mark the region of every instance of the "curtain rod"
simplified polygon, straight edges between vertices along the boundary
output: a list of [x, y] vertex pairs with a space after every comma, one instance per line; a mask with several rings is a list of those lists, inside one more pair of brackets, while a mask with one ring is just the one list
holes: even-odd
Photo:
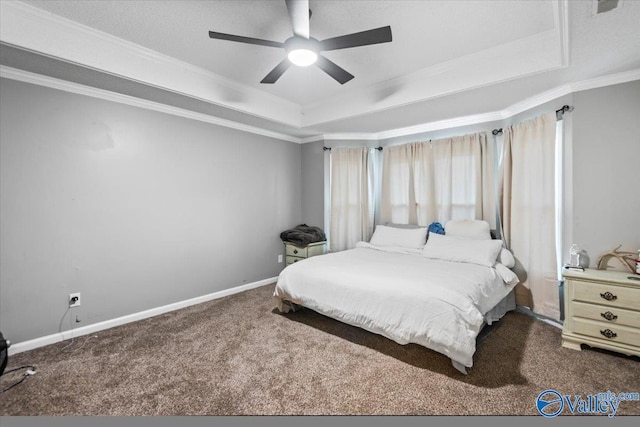
[[[567, 105], [565, 105], [559, 109], [555, 111], [557, 121], [562, 120], [564, 113], [573, 111], [575, 107]], [[492, 133], [494, 136], [502, 133], [504, 129], [500, 128], [498, 129], [494, 129], [493, 128]]]
[[[323, 147], [323, 151], [331, 151], [331, 147]], [[383, 149], [383, 147], [379, 147], [381, 146], [374, 148], [374, 149], [378, 151], [382, 151]]]

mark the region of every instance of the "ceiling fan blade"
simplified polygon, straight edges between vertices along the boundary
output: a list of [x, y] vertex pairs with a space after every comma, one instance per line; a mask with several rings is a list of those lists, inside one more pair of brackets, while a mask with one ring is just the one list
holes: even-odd
[[209, 37], [215, 39], [239, 42], [244, 43], [258, 45], [273, 47], [283, 47], [284, 43], [254, 38], [235, 35], [210, 31], [209, 32]]
[[297, 36], [309, 39], [310, 35], [309, 24], [310, 17], [309, 8], [309, 0], [286, 0], [286, 4], [289, 14], [293, 31], [293, 33]]
[[271, 84], [275, 83], [290, 66], [291, 64], [287, 58], [286, 58], [278, 64], [274, 69], [267, 74], [260, 83], [267, 84]]
[[320, 42], [321, 50], [326, 51], [349, 48], [369, 45], [390, 42], [392, 41], [391, 26], [387, 26], [374, 29], [327, 39]]
[[341, 84], [344, 84], [354, 78], [354, 76], [333, 62], [326, 58], [318, 54], [316, 65], [337, 81]]

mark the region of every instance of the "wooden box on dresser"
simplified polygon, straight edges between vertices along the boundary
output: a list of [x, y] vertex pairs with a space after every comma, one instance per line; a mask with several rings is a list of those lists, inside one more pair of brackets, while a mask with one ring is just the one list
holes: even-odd
[[321, 241], [323, 242], [312, 243], [304, 247], [300, 247], [288, 242], [285, 242], [286, 254], [286, 265], [289, 265], [299, 261], [313, 256], [325, 254], [326, 252], [326, 241]]
[[567, 271], [563, 273], [565, 281], [565, 317], [562, 335], [562, 347], [580, 350], [581, 343], [629, 355], [640, 356], [640, 281], [629, 279], [632, 274], [625, 272], [587, 269], [583, 272]]

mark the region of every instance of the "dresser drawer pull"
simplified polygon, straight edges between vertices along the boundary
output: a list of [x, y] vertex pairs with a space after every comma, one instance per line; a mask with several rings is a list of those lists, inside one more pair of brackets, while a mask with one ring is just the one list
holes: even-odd
[[613, 301], [617, 299], [617, 296], [613, 294], [610, 292], [606, 292], [604, 293], [600, 293], [600, 296], [604, 299], [608, 301]]
[[600, 330], [600, 333], [604, 336], [610, 339], [617, 337], [617, 334], [609, 329], [604, 329], [606, 330]]
[[602, 317], [609, 321], [613, 321], [617, 319], [618, 316], [614, 314], [609, 311], [606, 312], [601, 314]]
[[294, 254], [297, 254], [298, 252], [297, 248], [296, 250], [295, 248], [293, 251]]

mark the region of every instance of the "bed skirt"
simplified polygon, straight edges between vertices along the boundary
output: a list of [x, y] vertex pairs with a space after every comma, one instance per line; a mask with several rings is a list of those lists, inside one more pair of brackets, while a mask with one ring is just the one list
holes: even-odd
[[493, 308], [484, 315], [485, 323], [490, 326], [492, 323], [501, 319], [508, 311], [512, 311], [516, 309], [515, 294], [513, 290], [504, 298]]
[[[484, 315], [484, 322], [483, 329], [485, 325], [490, 325], [494, 322], [499, 321], [507, 312], [512, 311], [516, 309], [515, 294], [513, 290], [495, 306]], [[467, 375], [467, 368], [462, 364], [451, 359], [452, 364], [455, 369], [464, 374]]]

